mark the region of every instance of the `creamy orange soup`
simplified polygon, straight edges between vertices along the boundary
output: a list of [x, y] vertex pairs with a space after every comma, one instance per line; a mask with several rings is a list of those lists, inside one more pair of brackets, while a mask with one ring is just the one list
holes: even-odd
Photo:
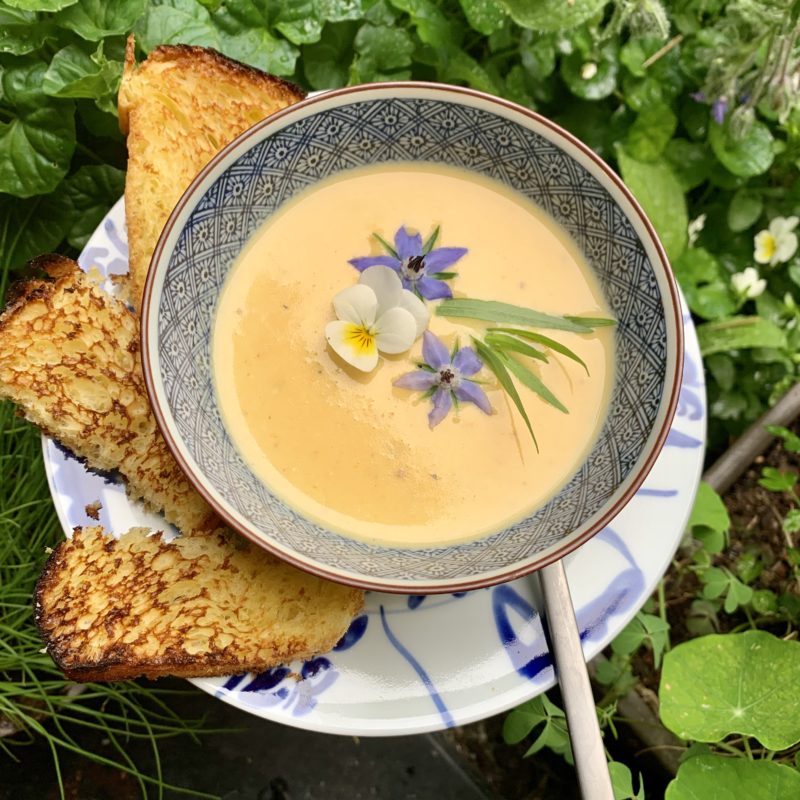
[[[431, 431], [427, 416], [432, 403], [420, 393], [394, 387], [393, 381], [421, 361], [421, 338], [405, 354], [381, 357], [377, 369], [365, 375], [344, 362], [327, 346], [324, 328], [335, 317], [331, 298], [360, 278], [348, 259], [385, 252], [371, 234], [377, 232], [390, 243], [401, 224], [425, 237], [439, 224], [442, 232], [436, 246], [467, 247], [469, 252], [454, 266], [459, 275], [449, 283], [455, 295], [513, 303], [553, 314], [610, 316], [596, 280], [572, 240], [540, 208], [499, 184], [453, 168], [402, 164], [358, 169], [322, 182], [293, 199], [256, 232], [233, 267], [218, 303], [212, 345], [216, 389], [225, 425], [239, 451], [270, 491], [308, 518], [350, 536], [383, 544], [428, 545], [476, 538], [524, 518], [557, 492], [579, 465], [600, 431], [613, 381], [613, 328], [600, 329], [589, 335], [542, 331], [570, 347], [588, 364], [589, 377], [579, 364], [552, 353], [549, 363], [532, 362], [532, 368], [570, 411], [566, 415], [517, 384], [538, 440], [538, 453], [518, 411], [487, 368], [478, 375], [494, 410], [489, 417], [471, 403], [463, 403]], [[463, 347], [486, 324], [433, 316], [428, 327], [450, 347], [457, 337]]]

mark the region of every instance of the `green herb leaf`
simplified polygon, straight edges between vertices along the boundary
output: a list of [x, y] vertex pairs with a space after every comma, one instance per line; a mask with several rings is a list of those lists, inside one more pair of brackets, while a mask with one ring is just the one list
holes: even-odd
[[354, 47], [359, 56], [356, 66], [360, 74], [371, 75], [375, 73], [385, 73], [411, 65], [414, 48], [413, 40], [405, 29], [367, 24], [360, 28], [355, 38]]
[[790, 534], [800, 532], [800, 509], [791, 509], [786, 515], [783, 521], [782, 527], [785, 532]]
[[578, 315], [566, 315], [564, 318], [574, 323], [588, 327], [591, 329], [616, 326], [617, 322], [615, 319], [609, 318], [593, 317]]
[[560, 0], [538, 0], [534, 3], [529, 0], [498, 0], [499, 4], [504, 8], [518, 25], [540, 31], [557, 31], [578, 26], [596, 13], [606, 4], [606, 0], [575, 0], [571, 3]]
[[761, 195], [755, 192], [741, 189], [734, 194], [728, 207], [727, 218], [728, 225], [732, 231], [739, 232], [746, 230], [756, 223], [763, 211], [763, 199]]
[[485, 341], [494, 348], [503, 352], [516, 352], [544, 362], [548, 361], [546, 354], [542, 351], [532, 347], [513, 337], [502, 333], [498, 333], [487, 331], [485, 337]]
[[[796, 712], [796, 695], [800, 674], [800, 643], [781, 639], [764, 631], [749, 631], [741, 634], [713, 635], [682, 643], [674, 648], [665, 656], [659, 693], [661, 718], [665, 725], [681, 738], [709, 742], [720, 742], [728, 735], [737, 734], [756, 737], [768, 750], [783, 750], [800, 741], [800, 717]], [[764, 681], [767, 675], [780, 676], [779, 680]]]
[[500, 29], [506, 17], [505, 11], [496, 0], [458, 0], [470, 26], [478, 32], [488, 36]]
[[138, 19], [144, 14], [148, 6], [148, 0], [82, 0], [79, 4], [72, 5], [58, 12], [54, 18], [57, 25], [71, 29], [81, 37], [91, 41], [99, 41], [105, 37], [128, 34]]
[[453, 271], [445, 271], [443, 272], [433, 273], [429, 274], [429, 277], [440, 280], [449, 280], [457, 277], [458, 273]]
[[639, 201], [655, 227], [670, 259], [677, 259], [685, 248], [687, 239], [688, 215], [685, 196], [682, 186], [666, 161], [645, 162], [634, 159], [622, 148], [618, 148], [618, 160], [623, 179]]
[[603, 57], [592, 61], [597, 69], [592, 78], [585, 78], [584, 68], [588, 60], [584, 54], [576, 50], [564, 58], [561, 63], [561, 75], [572, 93], [578, 97], [589, 100], [598, 100], [608, 97], [614, 92], [617, 83], [618, 63], [613, 51]]
[[137, 43], [147, 52], [162, 44], [176, 44], [180, 43], [221, 49], [220, 32], [214, 27], [209, 11], [192, 0], [170, 0], [160, 5], [150, 5], [136, 26]]
[[72, 223], [67, 234], [69, 243], [78, 250], [83, 247], [108, 210], [124, 192], [125, 180], [125, 172], [108, 165], [84, 165], [63, 183], [63, 190], [72, 207]]
[[473, 337], [473, 342], [477, 352], [486, 365], [495, 375], [503, 388], [515, 404], [527, 427], [538, 452], [538, 444], [525, 408], [501, 357], [490, 348], [477, 338]]
[[53, 58], [43, 78], [42, 88], [45, 94], [56, 97], [77, 98], [96, 98], [108, 94], [115, 94], [118, 88], [122, 73], [123, 66], [121, 62], [109, 61], [103, 54], [102, 42], [93, 55], [89, 55], [76, 45], [70, 45], [57, 52]]
[[567, 357], [583, 366], [588, 376], [589, 371], [585, 362], [575, 353], [571, 349], [551, 338], [539, 333], [511, 328], [498, 327], [488, 329], [487, 333], [498, 331], [506, 333], [541, 344], [553, 350], [558, 353]]
[[441, 9], [430, 0], [389, 0], [392, 6], [407, 13], [416, 29], [417, 34], [422, 42], [435, 48], [450, 49], [455, 38], [451, 23]]
[[800, 437], [787, 428], [780, 426], [770, 425], [765, 428], [772, 435], [782, 439], [784, 449], [788, 452], [795, 453], [800, 453]]
[[340, 24], [329, 24], [324, 27], [320, 41], [314, 44], [304, 47], [302, 53], [302, 65], [309, 84], [315, 89], [339, 88], [347, 84], [350, 67], [353, 57], [353, 44], [357, 27], [347, 21]]
[[737, 304], [733, 294], [730, 289], [729, 278], [719, 260], [704, 248], [697, 247], [685, 250], [680, 257], [672, 262], [673, 268], [683, 290], [690, 309], [696, 314], [708, 320], [715, 320], [727, 317], [735, 312]]
[[677, 126], [677, 118], [668, 105], [663, 101], [643, 107], [628, 132], [625, 147], [627, 152], [634, 158], [645, 162], [649, 162], [657, 160], [666, 147], [673, 135]]
[[773, 137], [768, 127], [760, 121], [754, 121], [745, 136], [735, 139], [730, 133], [727, 125], [720, 125], [715, 122], [710, 123], [708, 140], [719, 161], [731, 174], [742, 177], [751, 177], [765, 173], [774, 161]]
[[37, 16], [34, 12], [2, 6], [0, 10], [0, 53], [6, 53], [14, 55], [22, 55], [30, 53], [40, 48], [46, 40], [55, 38], [55, 29], [51, 23], [37, 20]]
[[783, 472], [773, 467], [765, 467], [762, 471], [762, 478], [759, 479], [758, 484], [769, 491], [781, 493], [791, 491], [797, 483], [798, 479], [797, 474], [790, 472]]
[[727, 509], [719, 495], [707, 482], [701, 482], [699, 486], [688, 524], [688, 528], [703, 527], [723, 534], [730, 529], [730, 519]]
[[665, 800], [703, 800], [714, 797], [747, 798], [751, 800], [789, 800], [800, 796], [800, 773], [790, 767], [767, 760], [755, 760], [712, 755], [698, 755], [687, 760], [681, 764], [676, 777], [667, 787]]
[[334, 23], [361, 19], [365, 12], [362, 0], [318, 0], [317, 5], [320, 16], [325, 20]]
[[507, 323], [538, 328], [555, 329], [580, 333], [591, 332], [591, 325], [573, 318], [553, 316], [522, 307], [497, 301], [487, 301], [464, 298], [444, 299], [436, 308], [437, 316], [464, 318], [499, 323]]
[[378, 240], [381, 245], [386, 249], [388, 253], [398, 260], [401, 260], [399, 255], [395, 248], [387, 241], [377, 233], [372, 233], [373, 237]]
[[[440, 227], [438, 224], [423, 245], [422, 253], [426, 255], [432, 250], [435, 244], [438, 239], [440, 232]], [[439, 273], [440, 275], [447, 273]], [[451, 273], [449, 274], [453, 275], [456, 273]]]
[[786, 333], [772, 322], [756, 317], [737, 317], [730, 320], [708, 323], [698, 326], [697, 333], [703, 355], [731, 350], [753, 348], [783, 348], [787, 344]]
[[639, 791], [634, 794], [633, 783], [633, 778], [630, 770], [624, 763], [612, 761], [608, 765], [609, 771], [611, 778], [614, 795], [614, 800], [645, 800], [645, 794], [644, 785], [641, 773], [639, 775]]
[[540, 378], [523, 365], [506, 354], [505, 352], [501, 351], [501, 356], [505, 364], [523, 384], [539, 395], [543, 399], [548, 403], [564, 413], [569, 414], [568, 410], [543, 383]]
[[28, 197], [53, 191], [67, 172], [76, 142], [73, 106], [65, 101], [54, 100], [46, 96], [41, 89], [46, 67], [42, 61], [20, 61], [19, 65], [6, 69], [2, 75], [2, 87], [5, 100], [14, 107], [16, 113], [10, 122], [0, 124], [0, 191], [20, 197]]

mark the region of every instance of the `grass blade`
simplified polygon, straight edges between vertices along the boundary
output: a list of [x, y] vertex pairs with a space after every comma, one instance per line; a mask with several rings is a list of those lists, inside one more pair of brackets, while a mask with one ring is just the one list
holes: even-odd
[[440, 227], [438, 224], [432, 233], [423, 245], [422, 252], [423, 255], [427, 255], [433, 248], [438, 238], [440, 231]]
[[565, 317], [550, 315], [527, 308], [497, 301], [487, 301], [464, 298], [455, 298], [442, 301], [436, 308], [436, 315], [447, 317], [459, 317], [491, 322], [499, 324], [506, 323], [531, 327], [555, 329], [579, 333], [589, 333], [592, 329], [589, 325]]
[[372, 234], [387, 251], [392, 256], [400, 261], [402, 261], [399, 256], [398, 252], [393, 246], [377, 233]]
[[486, 343], [498, 350], [516, 352], [547, 363], [548, 359], [545, 353], [511, 336], [501, 333], [495, 333], [490, 331], [486, 334], [485, 339]]
[[478, 339], [473, 337], [473, 342], [477, 352], [486, 365], [495, 375], [502, 386], [514, 403], [526, 424], [538, 453], [539, 451], [538, 444], [528, 416], [517, 390], [500, 356], [490, 347]]
[[510, 328], [500, 328], [489, 328], [486, 334], [496, 331], [508, 333], [543, 345], [579, 363], [586, 370], [587, 376], [589, 373], [588, 366], [574, 351], [550, 337], [538, 333]]
[[539, 378], [526, 367], [505, 354], [502, 355], [504, 364], [508, 367], [521, 382], [537, 394], [548, 403], [564, 413], [569, 414], [568, 410], [543, 383]]

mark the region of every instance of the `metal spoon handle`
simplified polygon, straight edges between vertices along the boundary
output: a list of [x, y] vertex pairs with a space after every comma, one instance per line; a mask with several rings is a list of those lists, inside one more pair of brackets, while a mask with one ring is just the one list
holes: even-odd
[[613, 800], [613, 792], [589, 678], [580, 641], [579, 632], [563, 563], [559, 560], [539, 571], [551, 644], [565, 708], [576, 769], [584, 800]]

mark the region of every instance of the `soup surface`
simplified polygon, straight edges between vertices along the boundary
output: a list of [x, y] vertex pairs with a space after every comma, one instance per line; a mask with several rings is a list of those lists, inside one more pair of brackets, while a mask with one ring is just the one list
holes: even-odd
[[[610, 316], [598, 284], [573, 241], [539, 207], [498, 183], [449, 167], [401, 164], [357, 169], [323, 181], [286, 204], [254, 234], [232, 269], [218, 303], [212, 345], [216, 389], [225, 424], [237, 448], [269, 490], [306, 517], [349, 536], [384, 544], [429, 545], [477, 538], [526, 517], [558, 491], [577, 468], [600, 432], [613, 380], [613, 328], [602, 328], [588, 335], [543, 330], [575, 351], [588, 365], [589, 376], [579, 364], [551, 352], [549, 363], [532, 362], [532, 368], [570, 411], [566, 415], [517, 383], [538, 441], [538, 453], [521, 417], [488, 368], [478, 375], [494, 412], [488, 416], [472, 403], [463, 403], [432, 430], [427, 421], [432, 402], [421, 394], [393, 386], [393, 381], [421, 362], [421, 338], [404, 354], [382, 357], [373, 373], [360, 372], [340, 359], [327, 345], [324, 326], [335, 317], [331, 298], [360, 278], [348, 259], [386, 253], [372, 234], [377, 233], [390, 243], [400, 225], [427, 238], [437, 225], [442, 227], [436, 246], [469, 248], [453, 269], [458, 275], [448, 282], [456, 296], [503, 301], [558, 315]], [[487, 324], [434, 316], [435, 300], [429, 327], [450, 349], [457, 337], [462, 347]]]

